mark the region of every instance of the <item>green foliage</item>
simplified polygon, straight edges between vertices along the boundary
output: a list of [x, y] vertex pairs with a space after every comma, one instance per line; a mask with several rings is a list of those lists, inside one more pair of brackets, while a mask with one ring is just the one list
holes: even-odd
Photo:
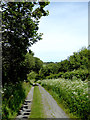
[[66, 60], [62, 61], [58, 63], [57, 62], [58, 68], [58, 72], [65, 72], [70, 70], [70, 60], [69, 62], [66, 58]]
[[58, 78], [58, 74], [50, 74], [50, 75], [45, 78], [48, 79]]
[[66, 73], [61, 72], [57, 74], [51, 74], [45, 78], [47, 78], [47, 79], [60, 78], [61, 77], [62, 78], [74, 80], [73, 79], [74, 76], [77, 80], [78, 78], [81, 79], [83, 81], [87, 79], [88, 79], [89, 75], [89, 73], [88, 69], [78, 69], [80, 70], [76, 70], [65, 72]]
[[78, 69], [79, 68], [84, 69], [88, 67], [88, 54], [89, 50], [85, 48], [82, 48], [79, 52], [75, 52], [73, 53], [74, 55], [69, 57], [69, 60], [71, 65], [71, 69]]
[[25, 65], [25, 68], [24, 69], [26, 74], [31, 72], [35, 66], [35, 61], [33, 56], [31, 55], [33, 54], [27, 53], [25, 56], [25, 63], [24, 61]]
[[35, 81], [35, 82], [41, 79], [42, 79], [40, 75], [38, 74], [36, 74]]
[[31, 111], [30, 118], [44, 118], [44, 113], [42, 101], [42, 97], [40, 91], [39, 92], [39, 87], [37, 86], [34, 87], [33, 101], [31, 108]]
[[47, 65], [48, 71], [51, 71], [49, 72], [55, 74], [58, 73], [58, 68], [57, 64], [53, 63], [51, 63]]
[[[27, 80], [29, 81], [33, 79], [37, 81], [40, 77], [38, 73], [39, 73], [39, 71], [42, 67], [43, 66], [43, 62], [38, 58], [33, 56], [32, 53], [31, 54], [30, 52], [26, 54], [25, 59], [25, 65], [24, 72], [25, 70], [24, 74], [25, 72], [27, 75]], [[29, 74], [27, 74], [27, 73], [28, 73]]]
[[65, 72], [62, 76], [63, 78], [68, 79], [72, 79], [74, 75], [78, 80], [78, 78], [84, 81], [84, 80], [88, 79], [89, 73], [90, 72], [86, 69], [78, 69], [80, 70], [76, 70], [69, 72]]
[[65, 79], [56, 79], [52, 80], [45, 80], [41, 81], [41, 85], [47, 89], [47, 90], [52, 91], [52, 94], [56, 95], [58, 99], [58, 101], [64, 105], [64, 107], [69, 108], [69, 112], [72, 113], [83, 120], [86, 119], [88, 119], [89, 111], [89, 106], [90, 108], [89, 104], [88, 87], [88, 82], [86, 81], [82, 81], [79, 79], [73, 81], [69, 80], [68, 81]]
[[37, 83], [41, 84], [41, 80], [38, 80]]
[[[2, 52], [2, 76], [3, 80], [2, 81], [4, 89], [6, 89], [3, 95], [3, 103], [2, 107], [3, 113], [3, 119], [8, 119], [13, 117], [14, 118], [18, 111], [26, 96], [26, 94], [29, 89], [28, 90], [29, 85], [28, 84], [24, 84], [23, 88], [22, 85], [20, 81], [24, 81], [22, 80], [26, 79], [28, 73], [29, 74], [30, 73], [30, 76], [28, 76], [33, 78], [35, 74], [30, 71], [34, 70], [39, 71], [42, 65], [42, 63], [40, 59], [32, 57], [34, 56], [33, 52], [28, 48], [38, 41], [42, 39], [42, 33], [38, 33], [39, 26], [38, 26], [40, 21], [39, 21], [42, 16], [46, 16], [48, 15], [48, 11], [47, 11], [43, 8], [50, 3], [48, 2], [7, 2], [3, 1], [1, 2], [2, 8]], [[29, 51], [28, 53], [26, 52]]]
[[20, 108], [24, 101], [24, 100], [26, 97], [31, 87], [29, 83], [23, 82], [24, 83], [19, 82], [21, 83], [16, 83], [15, 85], [13, 84], [6, 85], [8, 84], [6, 84], [3, 89], [4, 94], [3, 92], [2, 96], [3, 100], [2, 101], [2, 119], [5, 120], [5, 119], [9, 120], [11, 118], [15, 118]]
[[58, 73], [58, 68], [57, 64], [53, 63], [52, 63], [45, 65], [40, 69], [39, 74], [41, 77], [43, 79], [52, 74], [54, 74]]
[[42, 67], [39, 72], [39, 77], [40, 75], [41, 79], [45, 79], [45, 77], [49, 75], [48, 69], [46, 67]]
[[31, 52], [27, 52], [27, 54], [25, 56], [24, 67], [25, 65], [24, 69], [24, 73], [28, 74], [27, 73], [29, 74], [29, 73], [33, 71], [37, 73], [39, 73], [39, 71], [42, 67], [43, 66], [43, 62], [38, 58], [33, 56], [33, 53]]
[[89, 58], [89, 54], [90, 50], [86, 48], [82, 48], [80, 51], [76, 52], [74, 52], [72, 56], [71, 56], [67, 59], [60, 62], [54, 63], [50, 62], [44, 63], [43, 68], [41, 68], [39, 72], [39, 76], [41, 76], [41, 79], [46, 79], [44, 78], [50, 79], [55, 78], [59, 78], [61, 77], [67, 79], [72, 79], [74, 76], [83, 80], [87, 79], [89, 75], [90, 74], [88, 70], [89, 68], [89, 64], [88, 60]]
[[39, 73], [39, 70], [42, 68], [43, 64], [43, 60], [42, 62], [39, 58], [35, 57], [34, 56], [35, 64], [34, 71], [36, 71], [36, 73]]
[[31, 72], [28, 74], [27, 75], [28, 82], [29, 81], [33, 79], [35, 79], [37, 74], [33, 71]]
[[25, 69], [24, 71], [25, 63], [24, 65], [25, 56], [27, 52], [27, 49], [32, 45], [38, 41], [41, 40], [42, 33], [39, 34], [38, 32], [39, 26], [38, 28], [40, 18], [43, 16], [47, 16], [48, 15], [48, 11], [46, 11], [45, 12], [44, 7], [49, 4], [49, 2], [2, 2], [2, 39], [2, 44], [3, 54], [2, 52], [3, 59], [2, 57], [3, 65], [3, 85], [6, 83], [12, 82], [13, 83], [17, 82], [19, 80], [24, 80], [26, 76], [26, 72], [24, 75]]

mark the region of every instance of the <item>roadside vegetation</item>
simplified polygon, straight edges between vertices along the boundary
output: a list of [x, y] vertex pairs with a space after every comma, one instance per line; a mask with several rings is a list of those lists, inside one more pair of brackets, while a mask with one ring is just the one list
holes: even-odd
[[82, 49], [78, 51], [73, 53], [73, 55], [68, 57], [68, 58], [60, 62], [55, 62], [57, 63], [50, 62], [44, 63], [43, 67], [41, 68], [39, 72], [38, 79], [48, 79], [59, 78], [72, 79], [74, 75], [77, 78], [79, 78], [83, 80], [83, 81], [87, 79], [88, 79], [90, 73], [89, 72], [90, 65], [89, 63], [90, 55], [89, 57], [90, 51], [90, 47], [86, 48], [82, 48]]
[[90, 65], [89, 61], [90, 57], [89, 55], [90, 53], [90, 46], [87, 47], [89, 48], [83, 48], [77, 52], [74, 52], [72, 56], [68, 57], [67, 59], [60, 62], [55, 63], [51, 62], [44, 63], [44, 65], [40, 70], [39, 72], [40, 80], [38, 80], [38, 83], [42, 85], [45, 89], [49, 91], [51, 95], [55, 98], [62, 108], [68, 113], [71, 118], [79, 118], [84, 120], [85, 119], [89, 119], [89, 103], [88, 86], [88, 82], [90, 78], [90, 71], [89, 73]]
[[90, 108], [89, 104], [88, 87], [88, 83], [87, 79], [86, 81], [83, 81], [80, 79], [73, 78], [73, 80], [68, 80], [60, 78], [61, 79], [53, 79], [49, 80], [51, 79], [40, 81], [38, 81], [44, 88], [50, 92], [53, 97], [57, 99], [58, 103], [63, 105], [64, 108], [66, 108], [68, 113], [72, 113], [73, 114], [72, 116], [76, 118], [80, 118], [84, 120], [86, 119], [88, 120], [89, 112], [89, 106]]
[[[16, 116], [20, 108], [30, 89], [33, 82], [38, 82], [36, 81], [41, 80], [42, 81], [39, 81], [46, 89], [51, 90], [51, 87], [54, 94], [55, 92], [56, 94], [61, 99], [60, 101], [68, 106], [69, 105], [70, 112], [74, 114], [83, 118], [89, 118], [87, 117], [88, 111], [88, 107], [87, 82], [90, 77], [89, 78], [90, 72], [89, 73], [90, 65], [90, 61], [89, 63], [90, 55], [90, 46], [89, 46], [78, 51], [73, 53], [73, 55], [62, 61], [54, 63], [55, 62], [44, 62], [38, 58], [34, 57], [34, 53], [30, 50], [30, 47], [35, 43], [42, 39], [42, 33], [38, 33], [39, 28], [39, 24], [41, 17], [46, 16], [49, 14], [47, 10], [43, 9], [50, 3], [48, 2], [7, 2], [3, 1], [1, 2], [2, 10], [2, 67], [0, 70], [2, 70], [2, 86], [0, 86], [2, 90], [0, 92], [2, 92], [2, 118], [7, 120]], [[35, 87], [35, 92], [39, 92], [38, 87]], [[60, 78], [59, 80], [55, 80], [56, 78]], [[62, 96], [66, 94], [66, 97]], [[44, 80], [42, 79], [46, 79], [48, 80]], [[47, 79], [51, 79], [53, 80], [49, 80]], [[74, 110], [71, 108], [75, 108]], [[39, 97], [41, 96], [36, 96]]]
[[45, 116], [44, 115], [44, 111], [43, 107], [41, 94], [39, 90], [39, 88], [40, 87], [36, 86], [34, 88], [33, 100], [31, 108], [31, 113], [30, 118], [44, 118]]
[[30, 89], [32, 84], [33, 84], [33, 81], [29, 81], [32, 79], [35, 80], [35, 75], [37, 75], [39, 71], [43, 64], [43, 63], [39, 58], [35, 57], [34, 58], [34, 54], [30, 49], [30, 47], [35, 43], [42, 39], [42, 33], [38, 33], [39, 25], [40, 18], [43, 16], [47, 16], [48, 15], [48, 11], [43, 8], [49, 4], [49, 2], [8, 2], [3, 1], [1, 2], [2, 16], [2, 52], [0, 48], [0, 50], [2, 53], [2, 68], [0, 65], [0, 70], [2, 70], [2, 79], [3, 77], [2, 84], [2, 91], [0, 88], [0, 92], [2, 92], [2, 119], [7, 120], [11, 118], [15, 118], [20, 108]]
[[24, 102], [24, 101], [27, 96], [27, 95], [31, 88], [31, 86], [29, 82], [28, 83], [24, 82], [19, 82], [21, 83], [11, 84], [13, 83], [6, 85], [8, 84], [5, 84], [4, 89], [4, 93], [2, 95], [2, 119], [7, 120], [9, 120], [11, 118], [15, 118], [16, 117], [18, 112], [19, 112], [19, 110]]

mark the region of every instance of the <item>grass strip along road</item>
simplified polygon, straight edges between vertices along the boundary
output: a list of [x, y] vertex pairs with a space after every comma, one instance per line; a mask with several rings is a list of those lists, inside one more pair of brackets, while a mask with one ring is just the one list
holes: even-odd
[[53, 98], [44, 88], [39, 85], [40, 86], [35, 86], [34, 89], [33, 100], [31, 108], [31, 111], [30, 118], [65, 118], [69, 119], [69, 118], [65, 113], [58, 105], [57, 103]]
[[41, 94], [39, 90], [39, 87], [37, 86], [34, 87], [33, 101], [31, 108], [31, 111], [30, 118], [44, 118], [44, 113], [42, 101]]

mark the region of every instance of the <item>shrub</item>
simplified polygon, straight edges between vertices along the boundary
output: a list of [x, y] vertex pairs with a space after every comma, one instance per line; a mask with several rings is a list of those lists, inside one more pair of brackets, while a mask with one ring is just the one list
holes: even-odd
[[64, 73], [62, 72], [61, 72], [57, 74], [51, 74], [45, 78], [47, 79], [60, 78], [61, 77], [62, 78], [69, 79], [73, 79], [74, 75], [76, 78], [77, 79], [81, 79], [82, 81], [86, 81], [84, 80], [88, 79], [89, 73], [87, 69], [82, 70], [84, 69], [80, 69], [78, 70], [74, 70], [69, 72], [69, 71]]
[[33, 79], [35, 79], [37, 74], [33, 71], [28, 74], [27, 75], [27, 80], [29, 81]]
[[37, 83], [41, 84], [41, 80], [38, 80]]
[[75, 80], [75, 77], [74, 79], [73, 77], [74, 81], [62, 79], [43, 80], [41, 83], [41, 85], [47, 89], [48, 90], [52, 91], [53, 94], [54, 92], [57, 97], [58, 95], [58, 101], [60, 101], [65, 107], [69, 108], [69, 112], [71, 113], [71, 112], [75, 115], [80, 118], [82, 118], [82, 120], [87, 119], [88, 119], [89, 110], [89, 106], [88, 91], [88, 83], [87, 81], [83, 81], [79, 79]]
[[2, 95], [2, 119], [5, 120], [9, 120], [11, 118], [15, 118], [21, 106], [24, 101], [24, 100], [26, 97], [30, 89], [30, 84], [25, 82], [22, 83], [22, 82], [14, 84], [5, 85], [3, 90], [4, 92]]

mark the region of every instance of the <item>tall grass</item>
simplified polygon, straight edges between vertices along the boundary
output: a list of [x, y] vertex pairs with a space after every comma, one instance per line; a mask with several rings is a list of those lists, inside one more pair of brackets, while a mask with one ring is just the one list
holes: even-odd
[[78, 80], [70, 81], [72, 80], [58, 79], [55, 79], [51, 80], [42, 80], [41, 85], [47, 89], [47, 90], [52, 91], [53, 94], [57, 96], [59, 102], [63, 104], [66, 108], [69, 108], [69, 112], [72, 113], [78, 117], [82, 119], [88, 119], [89, 111], [89, 105], [88, 90], [88, 82], [86, 81]]
[[31, 87], [30, 83], [22, 82], [14, 84], [12, 84], [6, 85], [8, 84], [5, 85], [3, 90], [4, 92], [2, 96], [2, 119], [7, 120], [11, 118], [15, 118], [20, 108], [24, 101], [24, 100], [26, 97]]

